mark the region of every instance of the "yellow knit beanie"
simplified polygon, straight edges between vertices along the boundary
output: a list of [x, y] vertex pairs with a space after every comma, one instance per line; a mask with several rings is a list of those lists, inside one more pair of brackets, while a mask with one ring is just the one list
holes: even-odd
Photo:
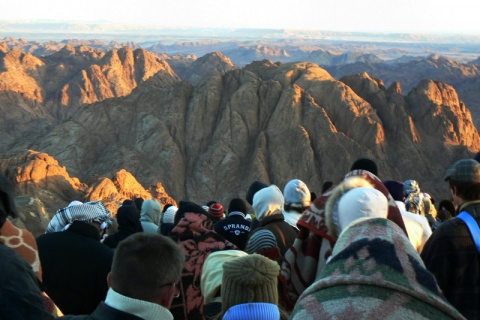
[[278, 289], [277, 285], [279, 272], [280, 269], [277, 263], [259, 254], [253, 254], [247, 256], [235, 258], [223, 264], [223, 274], [221, 290], [222, 302], [222, 309], [226, 310], [232, 306], [239, 304], [253, 302], [264, 302], [278, 305]]

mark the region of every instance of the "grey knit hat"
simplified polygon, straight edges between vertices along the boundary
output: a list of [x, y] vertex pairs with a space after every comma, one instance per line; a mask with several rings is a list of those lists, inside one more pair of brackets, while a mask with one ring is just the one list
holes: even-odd
[[277, 279], [280, 269], [278, 263], [258, 254], [253, 254], [247, 256], [235, 258], [224, 263], [223, 268], [223, 272], [221, 292], [222, 300], [222, 308], [224, 311], [232, 306], [244, 303], [255, 302], [262, 302], [278, 304], [278, 297]]
[[245, 251], [250, 254], [257, 253], [261, 250], [266, 249], [273, 248], [277, 247], [278, 248], [276, 239], [274, 234], [270, 230], [266, 229], [262, 229], [257, 231], [253, 233], [248, 241], [246, 246]]

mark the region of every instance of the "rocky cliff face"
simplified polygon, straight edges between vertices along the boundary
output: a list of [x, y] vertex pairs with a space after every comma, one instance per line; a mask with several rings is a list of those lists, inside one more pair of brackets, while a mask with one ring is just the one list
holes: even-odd
[[452, 86], [435, 80], [422, 80], [405, 93], [399, 81], [385, 87], [383, 80], [364, 73], [350, 75], [337, 80], [315, 63], [274, 63], [268, 60], [258, 61], [238, 69], [225, 56], [216, 53], [197, 59], [185, 60], [180, 65], [190, 81], [182, 80], [165, 61], [143, 50], [121, 49], [105, 53], [85, 47], [67, 46], [57, 53], [40, 59], [5, 47], [0, 48], [0, 84], [5, 87], [0, 93], [0, 110], [3, 114], [0, 169], [13, 183], [24, 213], [22, 220], [30, 229], [41, 230], [50, 215], [73, 200], [84, 201], [102, 199], [113, 212], [124, 199], [140, 196], [157, 199], [164, 204], [182, 200], [204, 203], [213, 199], [227, 204], [232, 197], [244, 197], [249, 184], [256, 179], [275, 184], [282, 188], [292, 178], [304, 180], [313, 192], [319, 192], [324, 181], [339, 181], [358, 157], [370, 157], [378, 163], [380, 179], [416, 179], [423, 190], [440, 199], [450, 196], [442, 177], [447, 167], [459, 158], [472, 157], [480, 148], [480, 138], [469, 111]]
[[327, 66], [326, 69], [335, 77], [339, 78], [348, 75], [366, 72], [372, 76], [382, 79], [388, 86], [395, 82], [400, 82], [403, 88], [407, 93], [422, 80], [427, 79], [447, 83], [455, 87], [460, 98], [469, 108], [473, 115], [474, 121], [477, 127], [480, 125], [480, 98], [478, 94], [480, 87], [480, 68], [474, 61], [470, 63], [462, 63], [443, 57], [436, 55], [432, 55], [426, 58], [420, 58], [397, 63], [381, 62], [355, 63], [333, 66]]
[[[202, 203], [212, 199], [227, 203], [233, 197], [244, 197], [249, 184], [257, 179], [276, 184], [281, 188], [292, 178], [300, 178], [314, 191], [318, 192], [325, 180], [338, 181], [346, 173], [355, 159], [366, 156], [376, 160], [382, 179], [417, 179], [424, 190], [438, 197], [449, 197], [442, 177], [446, 168], [457, 159], [470, 156], [480, 149], [480, 139], [469, 112], [451, 86], [433, 81], [421, 82], [405, 96], [398, 82], [385, 89], [382, 81], [363, 74], [346, 77], [338, 81], [318, 65], [310, 63], [276, 64], [263, 60], [222, 75], [215, 73], [195, 86], [166, 71], [161, 71], [141, 84], [126, 97], [107, 100], [83, 107], [69, 119], [54, 128], [49, 134], [37, 136], [27, 145], [16, 144], [15, 149], [23, 147], [49, 153], [81, 181], [88, 181], [92, 176], [113, 177], [124, 168], [144, 186], [154, 186], [161, 181], [167, 193], [177, 200], [190, 200]], [[116, 193], [112, 190], [115, 181], [97, 180], [86, 194], [107, 199]]]

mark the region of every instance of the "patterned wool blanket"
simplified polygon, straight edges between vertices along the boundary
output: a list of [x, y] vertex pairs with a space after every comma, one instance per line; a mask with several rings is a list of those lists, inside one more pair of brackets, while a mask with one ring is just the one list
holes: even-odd
[[186, 262], [185, 262], [179, 287], [181, 293], [179, 298], [174, 299], [170, 310], [176, 319], [204, 319], [203, 308], [204, 299], [201, 290], [200, 281], [204, 263], [208, 256], [213, 252], [221, 250], [230, 250], [238, 248], [218, 234], [213, 229], [213, 222], [210, 217], [202, 213], [196, 212], [182, 212], [182, 216], [175, 227], [171, 231], [170, 235], [180, 246], [186, 255]]
[[362, 218], [351, 224], [340, 236], [334, 248], [331, 259], [320, 274], [319, 279], [300, 296], [291, 317], [296, 320], [304, 319], [464, 319], [461, 315], [443, 296], [433, 275], [427, 271], [420, 257], [400, 228], [389, 220], [380, 218]]
[[[331, 195], [333, 187], [317, 198], [307, 210], [302, 215], [297, 223], [299, 231], [292, 247], [286, 252], [279, 277], [279, 281], [283, 290], [281, 298], [283, 303], [288, 310], [292, 309], [298, 298], [306, 288], [312, 284], [323, 269], [337, 238], [334, 232], [327, 225], [325, 212], [327, 202]], [[400, 212], [394, 200], [380, 179], [370, 172], [363, 170], [353, 170], [345, 176], [345, 178], [360, 177], [366, 180], [375, 188], [383, 193], [387, 198], [389, 202], [388, 219], [394, 222], [406, 233], [406, 229]]]

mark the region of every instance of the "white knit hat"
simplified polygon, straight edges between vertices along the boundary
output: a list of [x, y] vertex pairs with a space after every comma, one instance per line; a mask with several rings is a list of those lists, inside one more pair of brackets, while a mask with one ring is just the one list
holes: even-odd
[[172, 205], [166, 209], [163, 215], [163, 223], [174, 223], [175, 216], [178, 209], [177, 207]]
[[372, 218], [386, 218], [388, 213], [388, 200], [382, 192], [374, 188], [368, 187], [358, 187], [346, 192], [340, 199], [333, 213], [333, 222], [339, 234], [352, 222], [358, 219], [367, 217]]

